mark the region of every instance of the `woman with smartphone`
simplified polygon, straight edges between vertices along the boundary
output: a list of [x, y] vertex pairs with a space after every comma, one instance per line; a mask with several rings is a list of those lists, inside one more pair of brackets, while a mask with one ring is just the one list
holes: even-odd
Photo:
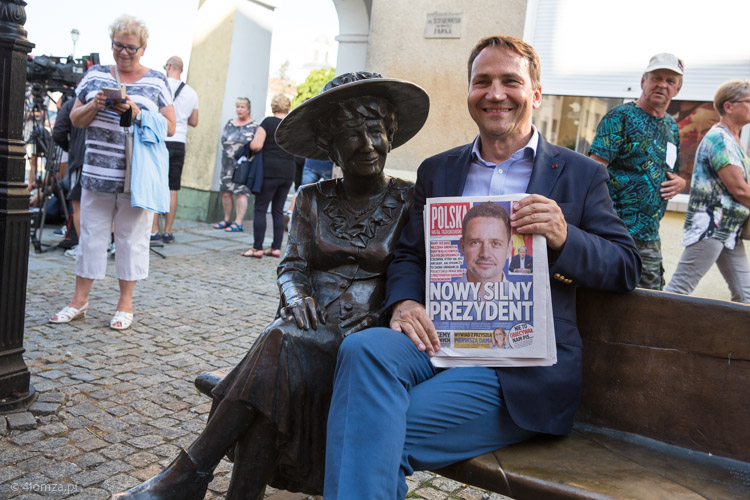
[[[176, 122], [169, 85], [164, 74], [139, 64], [146, 49], [148, 30], [142, 22], [131, 16], [122, 15], [110, 27], [110, 35], [115, 65], [94, 65], [86, 73], [76, 89], [76, 100], [70, 115], [73, 126], [86, 129], [86, 149], [81, 179], [81, 232], [75, 266], [76, 284], [72, 301], [49, 320], [53, 323], [67, 323], [75, 319], [84, 317], [89, 307], [88, 298], [94, 280], [105, 278], [110, 231], [114, 224], [114, 237], [116, 248], [116, 273], [119, 283], [120, 297], [109, 326], [117, 330], [129, 328], [133, 319], [133, 294], [136, 282], [148, 276], [150, 235], [153, 212], [131, 206], [130, 191], [126, 187], [126, 131], [134, 123], [140, 123], [143, 110], [160, 114], [167, 120], [167, 132], [170, 137], [174, 133]], [[116, 93], [125, 87], [125, 96]]]

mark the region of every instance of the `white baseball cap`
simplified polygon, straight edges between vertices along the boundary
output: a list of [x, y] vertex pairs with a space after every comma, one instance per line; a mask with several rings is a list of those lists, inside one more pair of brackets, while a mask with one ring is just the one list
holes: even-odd
[[683, 61], [673, 54], [665, 53], [660, 53], [653, 56], [650, 60], [647, 68], [644, 73], [648, 73], [655, 70], [662, 69], [670, 70], [683, 76], [684, 69], [684, 65]]

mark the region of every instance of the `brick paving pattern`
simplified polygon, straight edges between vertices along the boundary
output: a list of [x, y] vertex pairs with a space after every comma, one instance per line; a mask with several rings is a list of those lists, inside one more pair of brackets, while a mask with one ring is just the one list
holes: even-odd
[[[41, 255], [30, 253], [26, 312], [25, 357], [38, 398], [26, 412], [0, 416], [0, 498], [50, 498], [105, 499], [160, 472], [178, 453], [178, 447], [187, 447], [204, 427], [211, 403], [193, 387], [195, 376], [205, 371], [228, 371], [240, 360], [261, 331], [273, 318], [279, 298], [274, 269], [279, 260], [268, 257], [259, 260], [239, 257], [240, 252], [251, 246], [252, 233], [224, 233], [204, 224], [176, 220], [176, 242], [161, 249], [168, 259], [151, 256], [150, 278], [138, 283], [134, 299], [135, 317], [132, 328], [119, 333], [107, 327], [119, 296], [111, 258], [106, 279], [94, 283], [87, 318], [65, 325], [48, 324], [48, 318], [68, 303], [75, 281], [73, 261], [57, 249]], [[409, 478], [409, 498], [496, 500], [505, 498], [423, 471]], [[230, 478], [231, 464], [225, 461], [218, 466], [206, 498], [224, 498]], [[267, 488], [266, 498], [304, 498], [308, 496], [287, 494]]]

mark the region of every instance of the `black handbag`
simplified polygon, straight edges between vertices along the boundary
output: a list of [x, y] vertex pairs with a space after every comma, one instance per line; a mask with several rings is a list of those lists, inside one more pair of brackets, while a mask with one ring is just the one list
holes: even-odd
[[232, 180], [233, 183], [241, 185], [246, 185], [250, 171], [250, 160], [244, 160], [240, 162], [237, 162], [233, 173]]

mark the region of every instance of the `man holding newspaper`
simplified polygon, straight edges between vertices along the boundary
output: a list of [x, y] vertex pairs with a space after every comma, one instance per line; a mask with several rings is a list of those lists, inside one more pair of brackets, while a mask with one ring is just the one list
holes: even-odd
[[[540, 67], [536, 50], [521, 40], [507, 35], [482, 39], [470, 54], [468, 108], [480, 132], [475, 141], [425, 160], [418, 171], [415, 202], [389, 268], [386, 301], [391, 310], [390, 328], [373, 328], [346, 337], [339, 352], [327, 434], [325, 498], [404, 498], [407, 490], [404, 477], [419, 469], [434, 469], [542, 434], [569, 434], [580, 396], [581, 376], [581, 341], [576, 325], [575, 304], [576, 286], [619, 292], [631, 291], [639, 280], [641, 264], [638, 253], [622, 221], [615, 215], [606, 185], [607, 171], [598, 163], [566, 149], [548, 144], [532, 125], [531, 114], [541, 103]], [[530, 195], [512, 204], [511, 226], [519, 234], [539, 234], [546, 237], [558, 363], [550, 366], [500, 368], [466, 367], [438, 371], [429, 360], [441, 348], [438, 336], [425, 308], [425, 243], [423, 212], [426, 199], [436, 197], [501, 195], [526, 192]]]

